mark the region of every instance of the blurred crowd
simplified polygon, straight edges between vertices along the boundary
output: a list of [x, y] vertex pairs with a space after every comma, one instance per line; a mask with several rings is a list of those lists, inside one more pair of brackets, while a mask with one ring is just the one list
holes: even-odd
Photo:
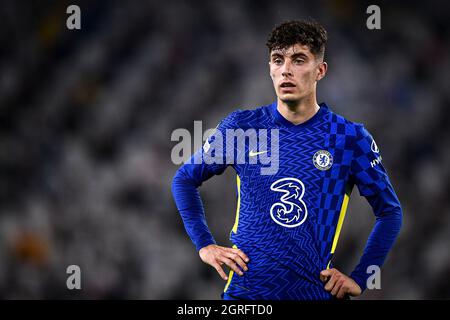
[[[0, 299], [78, 298], [83, 299], [219, 299], [224, 283], [213, 269], [203, 264], [186, 234], [170, 193], [171, 179], [178, 167], [171, 162], [171, 132], [179, 127], [193, 131], [193, 120], [203, 120], [203, 129], [212, 128], [232, 110], [251, 108], [270, 103], [276, 99], [268, 73], [266, 37], [275, 24], [291, 19], [313, 17], [327, 28], [329, 37], [325, 58], [329, 65], [328, 75], [318, 85], [318, 99], [352, 121], [363, 122], [376, 139], [391, 179], [403, 206], [404, 222], [401, 234], [382, 270], [382, 290], [367, 291], [361, 299], [415, 299], [450, 298], [450, 256], [448, 249], [450, 242], [450, 110], [450, 74], [449, 7], [435, 1], [418, 4], [411, 2], [381, 3], [381, 31], [366, 28], [366, 5], [357, 1], [196, 1], [27, 1], [4, 0], [0, 12]], [[228, 236], [234, 222], [236, 200], [234, 175], [230, 168], [223, 176], [213, 178], [201, 188], [208, 222], [218, 243], [229, 246]], [[336, 266], [349, 274], [358, 260], [375, 219], [366, 202], [355, 189], [336, 254]], [[68, 30], [66, 7], [76, 3], [81, 9], [81, 30]], [[78, 265], [81, 269], [81, 290], [67, 290], [68, 265]]]

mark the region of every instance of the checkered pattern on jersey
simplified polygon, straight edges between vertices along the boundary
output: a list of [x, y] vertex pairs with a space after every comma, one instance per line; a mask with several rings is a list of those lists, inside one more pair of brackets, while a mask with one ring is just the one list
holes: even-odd
[[342, 117], [331, 112], [328, 114], [327, 129], [327, 136], [325, 144], [325, 149], [329, 151], [333, 157], [333, 166], [328, 170], [324, 171], [322, 190], [319, 203], [320, 219], [317, 225], [320, 244], [320, 254], [323, 259], [322, 263], [325, 267], [331, 258], [330, 253], [345, 193], [347, 184], [351, 183], [349, 180], [349, 174], [353, 153], [353, 149], [356, 133], [354, 125]]
[[362, 196], [370, 196], [379, 193], [389, 186], [390, 182], [386, 171], [381, 161], [381, 156], [373, 138], [367, 130], [361, 125], [356, 126], [357, 132], [357, 139], [354, 145], [354, 153], [351, 168], [351, 174]]

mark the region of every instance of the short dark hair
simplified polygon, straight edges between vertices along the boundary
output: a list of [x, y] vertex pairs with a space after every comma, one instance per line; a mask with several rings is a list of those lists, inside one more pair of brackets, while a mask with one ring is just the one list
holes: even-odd
[[296, 20], [292, 21], [286, 21], [276, 26], [270, 33], [266, 43], [269, 50], [269, 55], [272, 50], [285, 49], [298, 43], [299, 44], [308, 46], [311, 52], [316, 58], [319, 57], [323, 58], [325, 50], [325, 45], [327, 41], [327, 32], [323, 26], [312, 20]]

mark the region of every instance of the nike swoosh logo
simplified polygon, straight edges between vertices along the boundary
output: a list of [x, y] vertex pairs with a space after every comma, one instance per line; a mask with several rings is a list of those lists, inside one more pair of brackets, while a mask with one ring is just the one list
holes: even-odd
[[252, 150], [250, 150], [249, 155], [251, 157], [255, 156], [260, 154], [267, 153], [267, 151], [255, 152]]

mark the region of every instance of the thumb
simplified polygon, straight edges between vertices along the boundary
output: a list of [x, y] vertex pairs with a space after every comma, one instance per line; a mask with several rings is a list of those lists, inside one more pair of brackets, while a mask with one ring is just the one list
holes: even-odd
[[320, 273], [320, 280], [323, 282], [327, 281], [328, 277], [332, 275], [332, 274], [331, 270], [322, 270]]

